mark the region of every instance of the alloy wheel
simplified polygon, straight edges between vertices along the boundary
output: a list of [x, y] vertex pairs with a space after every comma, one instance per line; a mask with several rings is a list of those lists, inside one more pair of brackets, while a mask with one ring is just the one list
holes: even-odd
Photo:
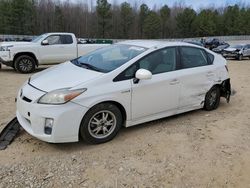
[[32, 68], [33, 62], [29, 59], [24, 58], [20, 60], [19, 65], [20, 69], [24, 72], [27, 72], [31, 70]]
[[104, 110], [96, 113], [92, 116], [88, 124], [88, 130], [92, 137], [100, 139], [105, 138], [109, 136], [115, 130], [117, 122], [115, 115], [110, 111], [106, 110]]

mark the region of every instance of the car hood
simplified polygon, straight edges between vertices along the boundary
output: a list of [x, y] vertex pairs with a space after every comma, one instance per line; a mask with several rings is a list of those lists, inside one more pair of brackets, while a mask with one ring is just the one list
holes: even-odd
[[33, 86], [43, 91], [48, 92], [58, 89], [66, 88], [70, 88], [78, 85], [96, 78], [104, 74], [99, 72], [94, 71], [79, 67], [75, 65], [70, 62], [66, 62], [66, 63], [61, 64], [47, 69], [41, 72], [36, 74], [31, 77], [29, 83]]
[[212, 49], [212, 51], [222, 51], [224, 49], [219, 48], [216, 48]]
[[230, 47], [225, 49], [224, 50], [228, 52], [232, 52], [238, 50], [240, 50], [235, 48]]
[[15, 46], [18, 45], [30, 44], [30, 42], [2, 42], [1, 41], [0, 46], [13, 46], [11, 45]]

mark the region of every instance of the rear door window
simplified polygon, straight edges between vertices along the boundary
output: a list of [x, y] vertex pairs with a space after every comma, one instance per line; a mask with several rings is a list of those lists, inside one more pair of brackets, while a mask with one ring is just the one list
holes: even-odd
[[61, 38], [62, 44], [72, 44], [73, 42], [72, 36], [70, 35], [61, 35]]
[[211, 64], [208, 60], [207, 53], [202, 49], [197, 48], [193, 47], [182, 47], [180, 48], [181, 58], [181, 67], [182, 69], [191, 68], [197, 67], [204, 66]]

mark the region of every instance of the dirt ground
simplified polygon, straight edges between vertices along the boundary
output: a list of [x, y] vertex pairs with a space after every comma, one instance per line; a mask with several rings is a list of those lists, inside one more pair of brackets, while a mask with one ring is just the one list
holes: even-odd
[[[250, 60], [228, 62], [233, 90], [237, 93], [231, 97], [231, 101], [228, 105], [223, 98], [221, 104], [217, 110], [210, 112], [199, 110], [129, 128], [123, 128], [113, 141], [100, 145], [88, 145], [83, 142], [67, 144], [49, 144], [36, 139], [22, 131], [12, 144], [5, 150], [0, 152], [0, 187], [128, 187], [200, 187], [210, 188], [219, 187], [240, 187], [245, 188], [250, 187], [250, 104]], [[19, 74], [8, 68], [4, 67], [0, 72], [0, 130], [15, 116], [15, 104], [14, 99], [18, 89], [30, 75]]]

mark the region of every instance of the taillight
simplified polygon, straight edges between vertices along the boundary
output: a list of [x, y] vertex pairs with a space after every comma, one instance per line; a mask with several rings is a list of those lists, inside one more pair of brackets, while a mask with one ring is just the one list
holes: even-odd
[[225, 65], [225, 67], [227, 71], [228, 73], [229, 71], [227, 65]]

